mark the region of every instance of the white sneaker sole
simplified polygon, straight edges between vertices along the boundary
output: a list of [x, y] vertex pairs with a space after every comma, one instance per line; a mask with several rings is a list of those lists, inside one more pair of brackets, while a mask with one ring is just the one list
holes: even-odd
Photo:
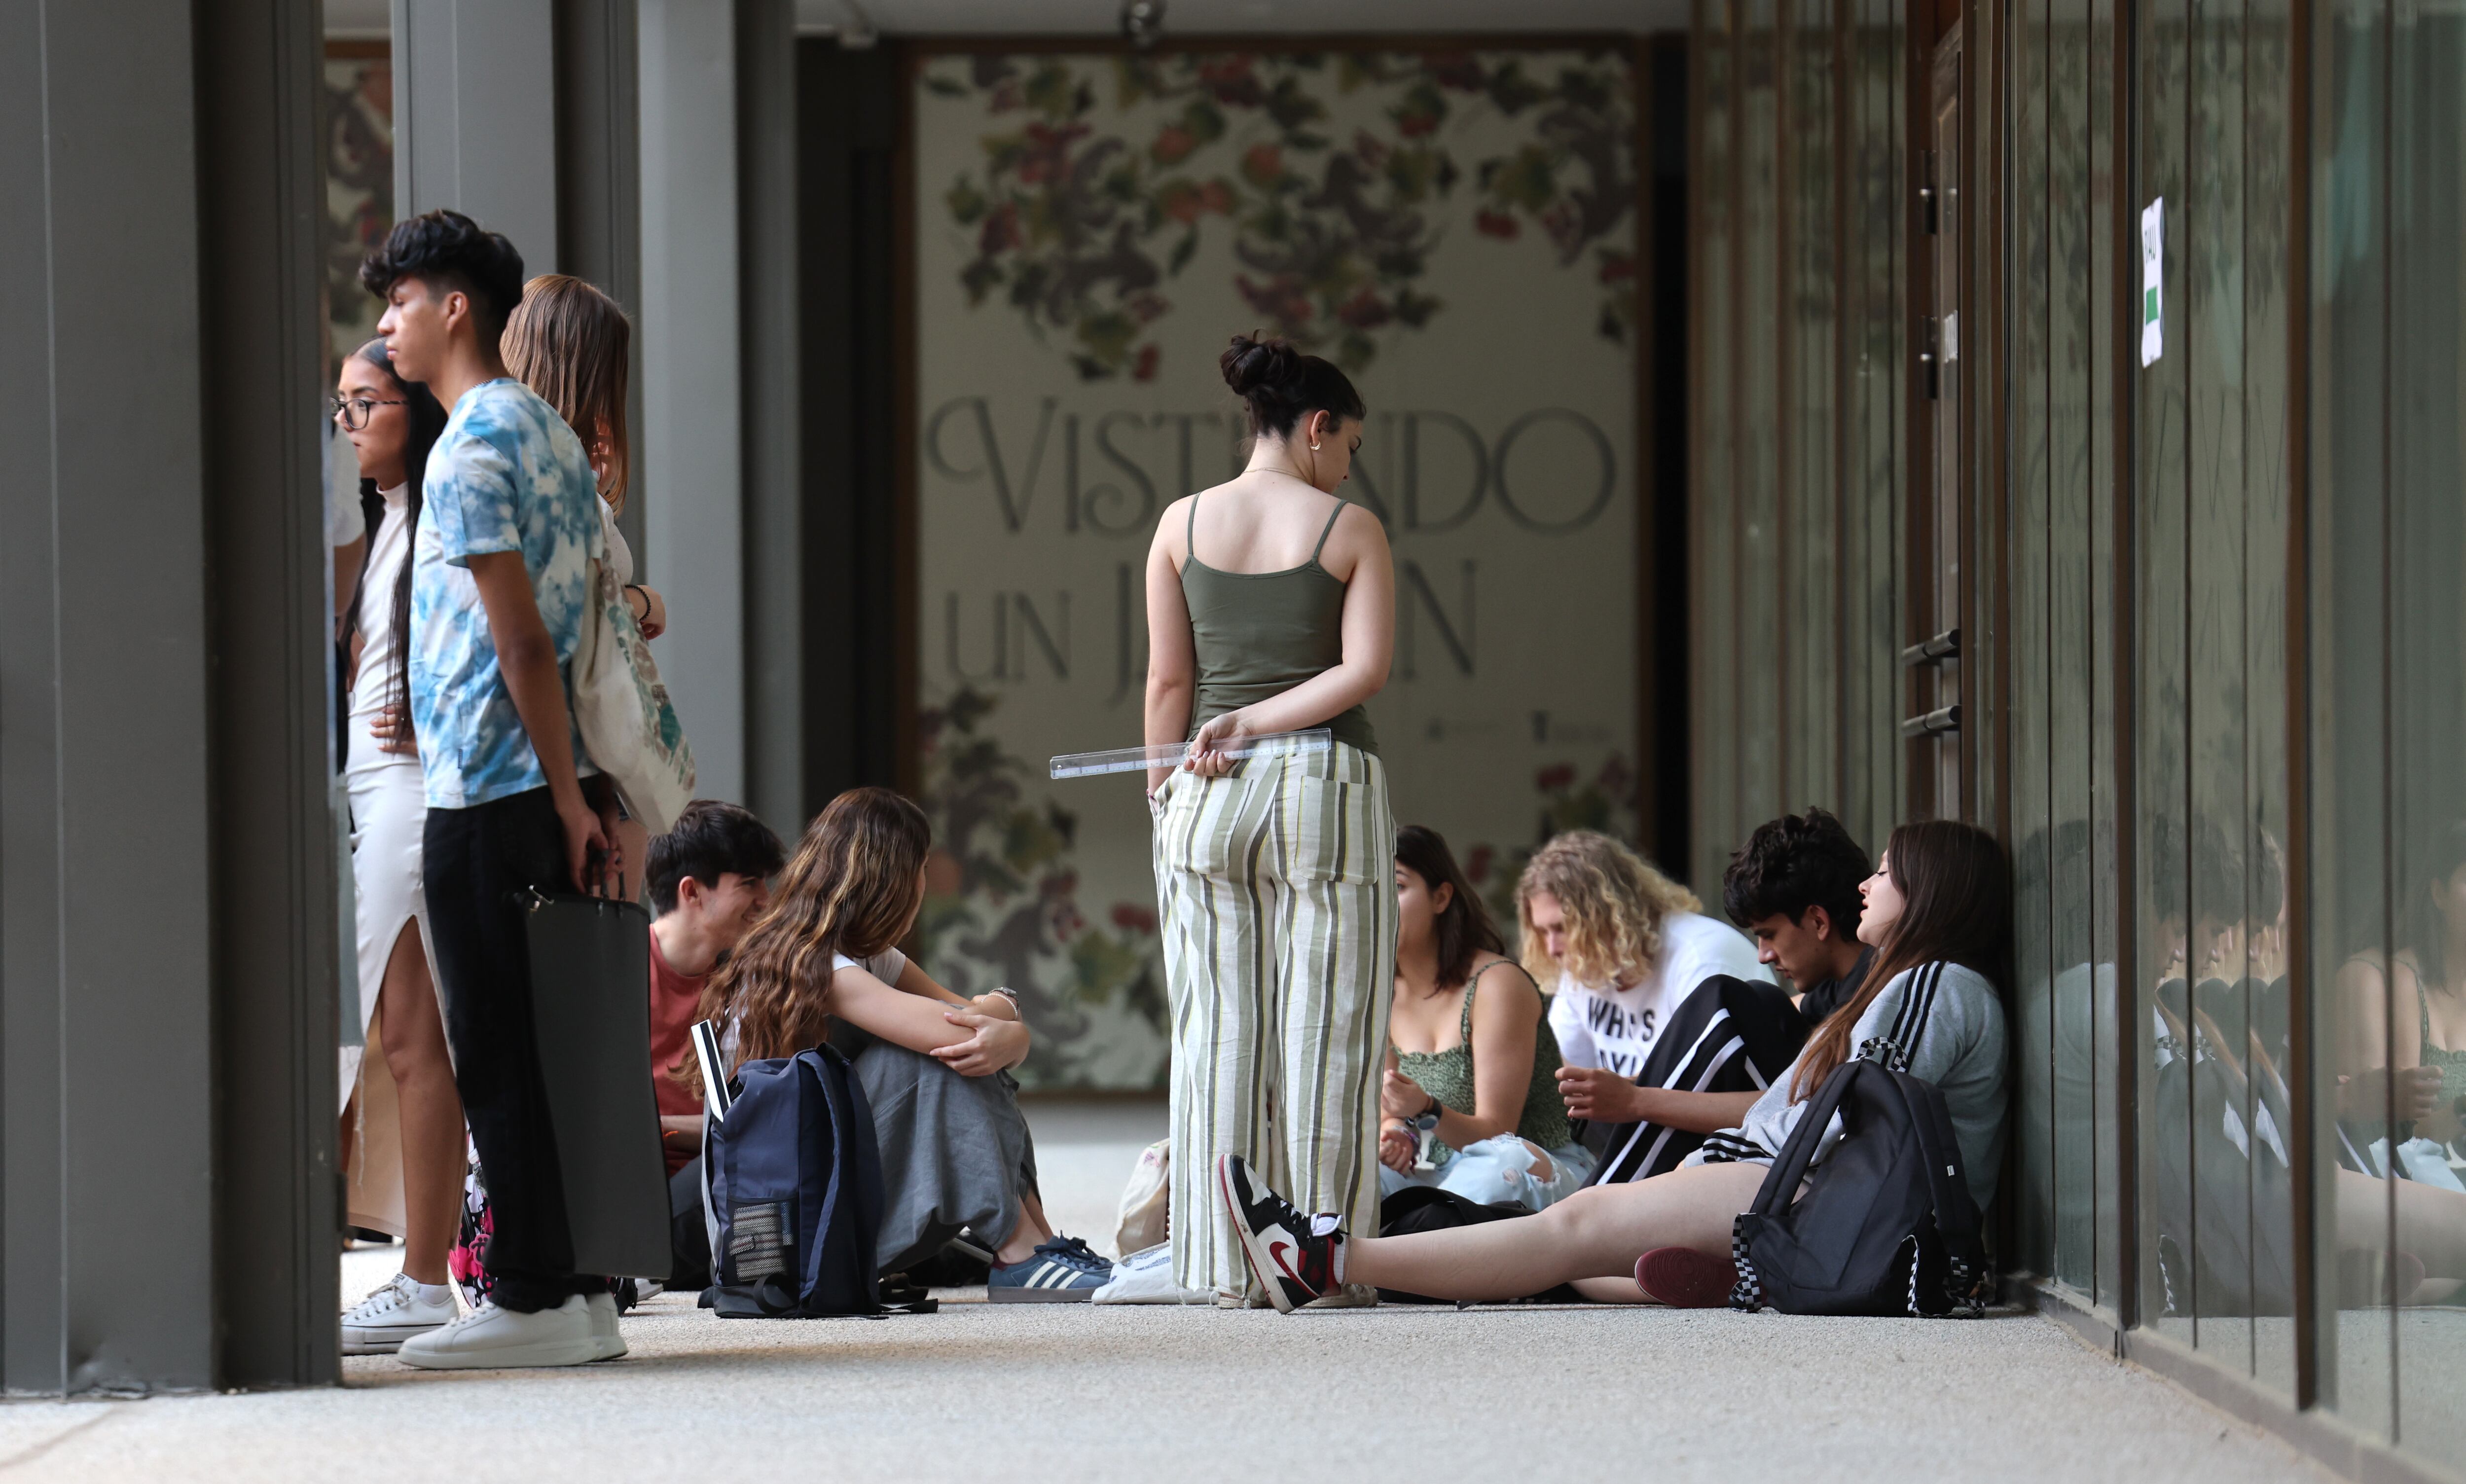
[[423, 1369], [482, 1369], [566, 1367], [587, 1364], [599, 1358], [595, 1340], [586, 1336], [571, 1339], [532, 1341], [525, 1344], [480, 1349], [436, 1352], [408, 1347], [395, 1353], [401, 1363]]
[[1220, 1196], [1232, 1217], [1235, 1229], [1247, 1260], [1276, 1311], [1285, 1315], [1292, 1315], [1296, 1307], [1285, 1292], [1285, 1284], [1273, 1275], [1276, 1271], [1269, 1254], [1263, 1250], [1241, 1203], [1232, 1188], [1228, 1157], [1219, 1156], [1216, 1172]]
[[360, 1328], [346, 1326], [342, 1332], [342, 1354], [348, 1356], [388, 1355], [396, 1353], [401, 1345], [407, 1341], [444, 1327], [441, 1321], [436, 1324]]

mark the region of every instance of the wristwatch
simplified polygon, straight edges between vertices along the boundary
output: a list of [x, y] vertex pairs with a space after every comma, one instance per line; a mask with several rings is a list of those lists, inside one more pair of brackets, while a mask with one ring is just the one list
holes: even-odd
[[1425, 1134], [1434, 1130], [1441, 1118], [1444, 1109], [1443, 1104], [1433, 1094], [1428, 1109], [1409, 1121], [1416, 1129]]

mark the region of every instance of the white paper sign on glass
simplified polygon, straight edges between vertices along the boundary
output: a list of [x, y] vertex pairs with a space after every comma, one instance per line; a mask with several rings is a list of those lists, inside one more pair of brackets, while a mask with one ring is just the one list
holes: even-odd
[[2154, 364], [2163, 356], [2163, 306], [2162, 303], [2163, 196], [2153, 199], [2141, 214], [2141, 224], [2142, 303], [2140, 361], [2143, 369]]
[[[1187, 744], [1170, 743], [1152, 746], [1057, 755], [1050, 759], [1050, 778], [1061, 778], [1177, 767], [1188, 756]], [[1243, 737], [1217, 751], [1235, 759], [1325, 752], [1333, 745], [1330, 729], [1321, 727], [1293, 731]]]

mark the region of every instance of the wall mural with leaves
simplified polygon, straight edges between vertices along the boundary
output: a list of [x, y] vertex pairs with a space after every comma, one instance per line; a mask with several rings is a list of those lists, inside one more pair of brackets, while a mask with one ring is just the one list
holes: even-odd
[[1336, 361], [1372, 407], [1348, 496], [1387, 524], [1398, 571], [1398, 655], [1388, 690], [1372, 704], [1400, 817], [1446, 832], [1488, 899], [1504, 903], [1524, 857], [1547, 835], [1580, 823], [1631, 834], [1634, 819], [1636, 115], [1631, 54], [1618, 48], [1481, 51], [931, 55], [915, 74], [913, 151], [917, 287], [920, 775], [938, 840], [922, 933], [928, 964], [953, 987], [1017, 989], [1040, 1036], [1022, 1080], [1048, 1088], [1161, 1087], [1167, 1009], [1137, 776], [1051, 782], [1049, 754], [1138, 742], [1145, 661], [1143, 559], [1162, 507], [1240, 470], [1246, 430], [1215, 365], [1229, 334], [1264, 329]]

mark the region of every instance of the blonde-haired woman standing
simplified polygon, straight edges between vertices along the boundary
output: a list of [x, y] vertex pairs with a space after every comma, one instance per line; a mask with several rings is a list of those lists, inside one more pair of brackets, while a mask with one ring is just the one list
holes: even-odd
[[[1538, 983], [1555, 986], [1549, 1020], [1564, 1060], [1559, 1088], [1572, 1116], [1603, 1123], [1673, 1122], [1665, 1110], [1638, 1109], [1636, 1078], [1645, 1068], [1660, 1033], [1699, 984], [1716, 976], [1770, 983], [1752, 942], [1734, 929], [1702, 913], [1700, 900], [1623, 843], [1598, 832], [1579, 830], [1554, 837], [1528, 862], [1516, 888], [1523, 964]], [[1744, 1107], [1717, 1112], [1742, 1115]]]
[[[1397, 938], [1393, 821], [1376, 739], [1361, 705], [1385, 685], [1393, 647], [1394, 588], [1389, 548], [1378, 518], [1337, 496], [1359, 443], [1364, 404], [1341, 370], [1281, 341], [1237, 337], [1219, 362], [1229, 387], [1244, 398], [1256, 445], [1243, 475], [1177, 502], [1162, 516], [1146, 566], [1151, 655], [1145, 708], [1146, 741], [1189, 746], [1186, 762], [1150, 776], [1173, 1038], [1169, 1211], [1174, 1282], [1233, 1307], [1268, 1297], [1251, 1280], [1232, 1221], [1212, 1187], [1217, 1156], [1237, 1155], [1358, 1228], [1375, 1225], [1379, 1193], [1374, 1138]], [[1328, 752], [1235, 759], [1224, 754], [1244, 737], [1323, 726], [1334, 735]], [[1360, 1290], [1334, 1301], [1376, 1300]]]
[[[635, 581], [635, 560], [616, 520], [623, 509], [630, 483], [630, 439], [627, 416], [630, 378], [630, 320], [612, 297], [588, 281], [569, 275], [548, 274], [528, 280], [521, 304], [509, 314], [502, 341], [507, 371], [550, 404], [583, 443], [597, 480], [610, 567], [646, 641], [658, 639], [666, 629], [665, 604], [656, 590]], [[616, 843], [621, 879], [618, 896], [629, 901], [639, 897], [647, 855], [647, 833], [638, 821], [621, 820]]]

